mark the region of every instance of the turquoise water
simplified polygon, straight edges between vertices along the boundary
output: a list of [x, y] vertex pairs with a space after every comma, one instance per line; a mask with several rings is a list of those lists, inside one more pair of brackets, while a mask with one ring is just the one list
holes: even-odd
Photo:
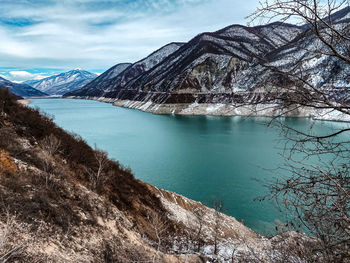
[[[213, 198], [223, 201], [226, 213], [240, 220], [244, 220], [245, 224], [261, 234], [267, 234], [273, 232], [274, 220], [284, 218], [270, 202], [254, 202], [254, 198], [264, 195], [266, 191], [262, 183], [255, 180], [265, 181], [274, 176], [262, 168], [275, 168], [283, 161], [279, 155], [281, 144], [280, 130], [266, 127], [263, 118], [157, 115], [113, 106], [109, 104], [85, 100], [55, 99], [33, 99], [31, 107], [38, 107], [43, 111], [54, 116], [55, 123], [67, 130], [79, 134], [92, 146], [96, 143], [98, 147], [108, 152], [109, 156], [117, 160], [123, 165], [131, 168], [137, 178], [167, 190], [173, 191], [190, 198], [204, 203], [210, 206]], [[305, 128], [309, 126], [311, 120], [305, 119], [290, 118], [285, 121], [295, 128]], [[339, 125], [329, 122], [318, 124], [323, 130], [325, 125]]]

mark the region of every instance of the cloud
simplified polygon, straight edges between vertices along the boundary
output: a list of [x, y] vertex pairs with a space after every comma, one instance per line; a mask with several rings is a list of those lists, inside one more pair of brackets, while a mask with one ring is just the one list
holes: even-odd
[[67, 70], [78, 67], [86, 69], [106, 69], [118, 63], [125, 62], [134, 62], [144, 57], [153, 51], [170, 42], [176, 41], [180, 42], [187, 41], [201, 32], [217, 30], [234, 23], [245, 23], [244, 16], [249, 15], [257, 4], [257, 0], [129, 0], [78, 0], [74, 1], [62, 0], [18, 0], [14, 1], [2, 0], [0, 7], [1, 18], [0, 23], [0, 33], [1, 37], [0, 46], [0, 67], [14, 67], [19, 70], [25, 68], [60, 68]]
[[38, 80], [48, 77], [44, 75], [39, 73], [40, 74], [33, 74], [29, 72], [25, 71], [9, 71], [9, 73], [11, 81], [16, 82], [22, 82], [28, 80]]
[[33, 77], [33, 74], [30, 73], [26, 71], [11, 71], [9, 72], [12, 77], [19, 79], [28, 79]]

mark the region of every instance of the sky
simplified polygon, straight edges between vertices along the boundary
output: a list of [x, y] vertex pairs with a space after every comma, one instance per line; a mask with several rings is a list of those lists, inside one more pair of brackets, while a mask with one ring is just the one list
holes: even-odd
[[187, 42], [198, 34], [204, 32], [215, 31], [232, 24], [247, 24], [246, 18], [258, 5], [258, 0], [0, 0], [0, 76], [16, 82], [32, 79], [39, 79], [73, 69], [80, 68], [100, 74], [115, 64], [126, 62], [136, 62], [157, 49], [171, 42]]

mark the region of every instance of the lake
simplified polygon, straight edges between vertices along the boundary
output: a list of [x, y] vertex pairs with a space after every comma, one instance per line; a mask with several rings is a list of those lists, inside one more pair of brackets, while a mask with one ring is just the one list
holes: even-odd
[[[239, 220], [243, 220], [246, 225], [261, 234], [268, 234], [273, 232], [275, 220], [284, 218], [270, 202], [254, 202], [254, 198], [266, 194], [266, 189], [259, 180], [265, 182], [274, 175], [262, 168], [275, 168], [283, 161], [279, 154], [282, 143], [279, 129], [267, 127], [264, 123], [266, 119], [260, 118], [197, 116], [155, 115], [135, 110], [116, 107], [110, 104], [86, 100], [58, 99], [32, 99], [31, 107], [39, 107], [41, 111], [54, 116], [54, 121], [65, 130], [79, 134], [91, 145], [107, 151], [110, 157], [115, 159], [125, 166], [130, 167], [137, 178], [164, 189], [169, 190], [211, 206], [213, 198], [223, 201], [225, 212]], [[312, 122], [308, 119], [286, 118], [286, 122], [293, 127], [305, 129]], [[341, 124], [328, 122], [317, 122], [315, 127], [319, 129], [330, 128]]]

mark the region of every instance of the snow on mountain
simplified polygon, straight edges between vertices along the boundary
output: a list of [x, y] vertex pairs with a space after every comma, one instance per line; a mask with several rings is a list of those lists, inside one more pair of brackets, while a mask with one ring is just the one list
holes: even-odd
[[119, 63], [121, 64], [117, 64], [109, 69], [105, 72], [87, 84], [74, 91], [69, 92], [68, 94], [74, 93], [75, 94], [81, 93], [82, 91], [90, 96], [95, 96], [95, 94], [98, 94], [102, 92], [103, 87], [98, 83], [107, 83], [112, 79], [116, 78], [119, 74], [126, 70], [126, 69], [133, 64], [129, 63]]
[[112, 67], [108, 70], [99, 76], [99, 79], [105, 81], [111, 79], [112, 79], [117, 76], [127, 68], [131, 65], [133, 65], [130, 63], [121, 63]]
[[[308, 77], [308, 81], [317, 87], [327, 86], [332, 85], [338, 87], [345, 87], [349, 85], [350, 81], [350, 67], [343, 62], [333, 56], [325, 55], [329, 53], [329, 50], [319, 38], [315, 36], [313, 32], [309, 30], [305, 30], [294, 39], [288, 43], [272, 51], [265, 57], [267, 66], [277, 67], [284, 72], [290, 72], [292, 71], [302, 76]], [[339, 29], [340, 33], [342, 28], [346, 27], [350, 28], [349, 23], [349, 14], [350, 8], [347, 8], [336, 13], [332, 16], [333, 18], [334, 27]], [[260, 75], [259, 79], [265, 80], [272, 77], [273, 73], [266, 70], [266, 67], [257, 64], [252, 66], [249, 71], [254, 71], [256, 75]], [[240, 82], [241, 86], [246, 86], [255, 87], [259, 86], [261, 82], [251, 78], [249, 80], [244, 79]], [[339, 45], [347, 45], [344, 43], [338, 43], [338, 50], [347, 50], [348, 47]], [[321, 32], [327, 33], [327, 29], [325, 29]]]
[[75, 69], [70, 71], [39, 80], [30, 80], [23, 83], [31, 85], [35, 88], [44, 92], [50, 95], [61, 95], [66, 93], [72, 91], [76, 90], [82, 87], [97, 77], [97, 75], [84, 70], [79, 69]]
[[18, 96], [23, 97], [32, 97], [47, 96], [47, 94], [36, 89], [26, 84], [22, 84], [14, 83], [1, 77], [0, 78], [0, 89], [7, 89], [12, 93]]
[[[131, 80], [138, 77], [142, 73], [146, 72], [159, 63], [182, 46], [182, 43], [171, 43], [154, 52], [145, 58], [133, 64], [117, 64], [117, 65], [111, 68], [81, 89], [75, 92], [69, 93], [65, 95], [72, 96], [99, 96], [108, 92], [113, 91], [115, 87], [123, 86]], [[115, 74], [115, 70], [117, 67], [118, 71], [121, 67], [124, 68], [119, 74]]]
[[[260, 27], [251, 28], [239, 25], [233, 25], [212, 33], [204, 33], [197, 36], [189, 42], [185, 44], [179, 43], [171, 43], [156, 51], [144, 59], [130, 66], [124, 71], [116, 77], [106, 79], [104, 76], [109, 74], [109, 70], [78, 91], [66, 94], [66, 95], [83, 96], [100, 96], [132, 99], [136, 89], [142, 92], [148, 91], [159, 92], [192, 89], [199, 91], [206, 91], [216, 89], [223, 92], [227, 89], [221, 85], [226, 79], [228, 72], [234, 70], [236, 71], [252, 60], [256, 57], [262, 56], [274, 49], [284, 41], [289, 41], [302, 31], [299, 27], [285, 24], [274, 24], [267, 28], [262, 26]], [[268, 36], [267, 31], [273, 31], [273, 29], [277, 32]]]
[[[231, 83], [231, 79], [236, 77], [238, 72], [248, 67], [253, 60], [264, 56], [276, 48], [282, 41], [282, 36], [285, 41], [290, 41], [303, 31], [299, 27], [286, 24], [271, 24], [273, 25], [262, 27], [263, 26], [251, 28], [239, 25], [233, 25], [212, 33], [205, 33], [201, 34], [182, 46], [155, 66], [139, 75], [139, 76], [119, 85], [113, 85], [116, 83], [109, 83], [110, 86], [102, 96], [127, 100], [143, 100], [145, 95], [140, 93], [149, 92], [197, 93], [210, 92], [231, 92], [232, 88], [229, 84]], [[174, 98], [178, 102], [193, 102], [193, 98], [182, 95], [182, 99], [178, 100], [181, 95], [154, 95], [148, 94], [147, 99], [155, 100], [158, 103], [165, 103], [172, 102]], [[267, 31], [273, 31], [274, 29], [279, 31], [276, 33], [267, 35]]]
[[[272, 81], [269, 85], [274, 85], [273, 81], [282, 81], [275, 73], [269, 70], [264, 66], [276, 66], [281, 70], [290, 71], [297, 65], [301, 64], [297, 70], [305, 76], [317, 87], [325, 87], [329, 85], [345, 87], [350, 86], [350, 67], [341, 62], [333, 57], [309, 51], [314, 50], [319, 51], [325, 48], [323, 44], [309, 29], [309, 25], [299, 26], [282, 23], [273, 23], [262, 26], [250, 27], [239, 25], [232, 25], [215, 32], [203, 33], [198, 35], [188, 42], [183, 44], [172, 43], [156, 51], [146, 58], [128, 67], [122, 72], [112, 78], [102, 78], [103, 75], [108, 75], [108, 71], [78, 91], [66, 94], [70, 96], [91, 97], [98, 97], [113, 102], [117, 105], [134, 108], [157, 113], [182, 112], [182, 109], [161, 107], [159, 105], [189, 105], [190, 109], [203, 105], [204, 111], [199, 109], [198, 113], [207, 114], [206, 104], [220, 104], [225, 111], [218, 114], [236, 114], [231, 106], [237, 102], [248, 103], [261, 95], [262, 88], [268, 79]], [[349, 26], [350, 8], [346, 8], [331, 16], [335, 26]], [[194, 110], [187, 110], [188, 115]], [[215, 114], [218, 110], [209, 112]]]

